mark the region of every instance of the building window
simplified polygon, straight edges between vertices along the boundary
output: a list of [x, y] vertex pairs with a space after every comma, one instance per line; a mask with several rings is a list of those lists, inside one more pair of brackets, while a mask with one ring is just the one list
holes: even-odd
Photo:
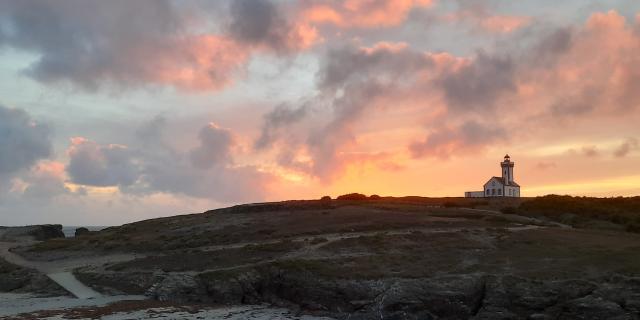
[[502, 195], [502, 190], [500, 189], [498, 189], [498, 195]]
[[487, 189], [486, 188], [485, 193], [487, 196], [491, 194], [490, 193], [489, 189]]
[[496, 190], [495, 189], [491, 189], [492, 193], [492, 195], [495, 195], [496, 194]]

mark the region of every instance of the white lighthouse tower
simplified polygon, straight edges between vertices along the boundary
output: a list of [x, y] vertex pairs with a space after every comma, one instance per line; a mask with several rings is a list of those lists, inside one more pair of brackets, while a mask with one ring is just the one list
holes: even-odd
[[506, 185], [511, 185], [514, 181], [513, 172], [514, 166], [514, 162], [510, 162], [510, 157], [507, 153], [507, 155], [505, 155], [504, 160], [501, 164], [502, 170], [502, 177]]

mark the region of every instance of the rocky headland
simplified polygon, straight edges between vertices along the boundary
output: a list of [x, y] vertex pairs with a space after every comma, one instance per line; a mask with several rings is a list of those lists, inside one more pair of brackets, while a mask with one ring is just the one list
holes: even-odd
[[[40, 266], [65, 267], [80, 281], [103, 295], [143, 295], [158, 302], [205, 305], [256, 305], [265, 303], [297, 313], [337, 319], [640, 319], [640, 235], [620, 229], [578, 228], [541, 215], [524, 215], [503, 208], [518, 207], [523, 200], [500, 200], [476, 203], [460, 198], [454, 206], [451, 199], [405, 198], [299, 201], [239, 206], [196, 214], [149, 220], [82, 234], [75, 238], [38, 241], [12, 249], [13, 253]], [[35, 284], [1, 285], [0, 290], [35, 289]], [[38, 272], [32, 270], [0, 269], [4, 277], [11, 272]]]

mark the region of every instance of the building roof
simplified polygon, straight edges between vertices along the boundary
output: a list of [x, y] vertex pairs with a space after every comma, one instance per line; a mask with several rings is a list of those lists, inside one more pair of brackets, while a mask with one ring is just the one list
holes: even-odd
[[485, 185], [491, 181], [491, 180], [495, 179], [500, 183], [504, 185], [510, 186], [521, 187], [514, 181], [510, 182], [512, 183], [506, 184], [504, 178], [500, 177], [493, 176], [495, 177], [490, 178]]

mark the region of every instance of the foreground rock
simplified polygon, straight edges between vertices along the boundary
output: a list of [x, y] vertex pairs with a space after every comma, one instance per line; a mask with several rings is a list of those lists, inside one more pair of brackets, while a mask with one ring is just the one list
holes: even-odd
[[79, 227], [81, 228], [76, 228], [75, 233], [74, 232], [75, 237], [77, 237], [89, 234], [90, 232], [88, 228], [84, 227]]
[[[292, 268], [281, 265], [271, 265], [242, 270], [206, 273], [195, 276], [184, 274], [158, 274], [146, 277], [150, 284], [144, 293], [155, 300], [187, 303], [226, 304], [230, 305], [267, 303], [320, 316], [326, 316], [339, 319], [554, 319], [640, 319], [640, 278], [617, 276], [605, 278], [554, 280], [537, 280], [509, 275], [474, 274], [454, 275], [426, 278], [387, 278], [374, 280], [322, 277], [302, 268]], [[118, 275], [105, 275], [113, 285]], [[101, 282], [100, 275], [94, 275], [93, 281]]]
[[148, 293], [157, 298], [177, 301], [210, 302], [237, 304], [267, 302], [280, 306], [307, 311], [317, 315], [329, 316], [341, 319], [524, 319], [638, 319], [640, 302], [640, 278], [615, 277], [610, 279], [539, 281], [511, 276], [481, 275], [465, 275], [423, 279], [389, 279], [375, 280], [321, 279], [310, 274], [270, 268], [259, 270], [252, 270], [229, 277], [210, 275], [187, 279], [170, 276], [151, 287]]
[[10, 263], [1, 258], [0, 259], [0, 292], [5, 292], [22, 293], [29, 292], [41, 295], [52, 296], [58, 295], [62, 296], [67, 294], [65, 290], [60, 287], [43, 274], [31, 269], [21, 267]]

